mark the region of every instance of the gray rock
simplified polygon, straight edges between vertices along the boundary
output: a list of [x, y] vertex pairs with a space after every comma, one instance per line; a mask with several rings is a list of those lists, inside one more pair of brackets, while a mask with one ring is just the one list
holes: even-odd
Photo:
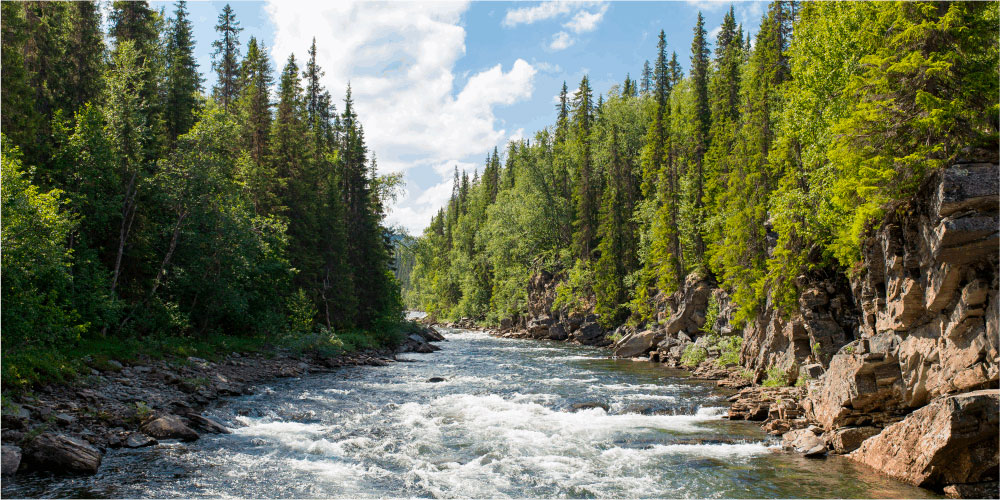
[[55, 416], [55, 422], [62, 426], [66, 426], [70, 425], [76, 421], [76, 418], [70, 415], [64, 413], [60, 413]]
[[196, 413], [191, 413], [186, 416], [190, 424], [201, 431], [216, 434], [228, 434], [232, 432], [229, 429], [213, 418], [204, 416]]
[[621, 358], [629, 358], [642, 355], [647, 353], [654, 348], [654, 346], [666, 337], [662, 331], [646, 330], [645, 331], [632, 333], [620, 339], [614, 346], [614, 356]]
[[4, 445], [0, 449], [0, 474], [7, 476], [14, 475], [19, 467], [21, 460], [22, 453], [20, 447]]
[[575, 412], [576, 411], [591, 409], [596, 408], [601, 408], [606, 411], [608, 411], [610, 407], [606, 404], [601, 402], [585, 402], [581, 403], [577, 403], [570, 406], [571, 410]]
[[34, 468], [41, 470], [56, 472], [87, 473], [92, 474], [96, 473], [101, 463], [102, 456], [99, 450], [85, 441], [63, 434], [43, 433], [33, 439], [25, 449], [24, 460]]
[[181, 418], [175, 415], [166, 415], [155, 419], [142, 425], [141, 430], [148, 435], [158, 439], [178, 439], [184, 441], [193, 441], [199, 438], [198, 433], [186, 425]]
[[133, 433], [128, 436], [123, 445], [128, 448], [138, 448], [155, 445], [158, 443], [156, 439], [141, 433]]

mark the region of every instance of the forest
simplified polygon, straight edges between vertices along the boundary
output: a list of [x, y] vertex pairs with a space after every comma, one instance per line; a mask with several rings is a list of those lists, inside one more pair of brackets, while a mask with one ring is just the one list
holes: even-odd
[[586, 75], [572, 91], [564, 83], [552, 126], [488, 153], [480, 172], [455, 174], [452, 196], [417, 241], [402, 247], [403, 293], [407, 305], [443, 319], [472, 318], [490, 326], [525, 313], [529, 279], [543, 270], [562, 277], [553, 307], [595, 311], [604, 327], [652, 321], [654, 296], [673, 293], [690, 275], [712, 278], [729, 291], [738, 309], [734, 320], [748, 322], [767, 304], [786, 311], [795, 307], [800, 276], [846, 274], [859, 271], [861, 235], [867, 226], [915, 191], [928, 174], [957, 160], [996, 161], [998, 140], [998, 5], [994, 2], [772, 2], [752, 38], [730, 10], [715, 40], [710, 40], [699, 13], [685, 76], [676, 50], [668, 47], [668, 34], [661, 31], [653, 61], [596, 97]]
[[[192, 24], [184, 1], [168, 12], [151, 8], [147, 2], [116, 1], [110, 6], [109, 33], [103, 33], [100, 8], [95, 2], [2, 2], [2, 258], [3, 385], [10, 388], [72, 376], [82, 362], [134, 354], [204, 355], [216, 348], [226, 353], [262, 344], [337, 350], [390, 344], [398, 340], [403, 308], [393, 269], [392, 242], [383, 220], [400, 184], [399, 176], [379, 176], [348, 88], [341, 102], [319, 83], [324, 71], [317, 65], [315, 40], [303, 60], [290, 56], [278, 73], [269, 63], [266, 47], [252, 36], [242, 44], [240, 23], [228, 4], [218, 18], [211, 69], [197, 67]], [[206, 89], [201, 70], [215, 71], [217, 84]]]

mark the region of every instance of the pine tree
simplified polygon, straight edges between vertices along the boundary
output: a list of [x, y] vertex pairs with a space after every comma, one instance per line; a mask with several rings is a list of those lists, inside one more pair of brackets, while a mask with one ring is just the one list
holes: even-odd
[[140, 70], [141, 78], [140, 98], [144, 103], [145, 121], [149, 130], [143, 141], [144, 157], [150, 166], [160, 154], [165, 141], [164, 111], [163, 107], [162, 82], [164, 70], [164, 52], [160, 44], [161, 17], [151, 9], [146, 1], [114, 1], [110, 16], [111, 29], [109, 34], [116, 39], [112, 60], [126, 41], [130, 41], [135, 54], [135, 66]]
[[187, 132], [194, 123], [199, 105], [199, 95], [201, 88], [201, 79], [193, 52], [195, 45], [192, 32], [192, 26], [188, 16], [186, 1], [177, 2], [174, 18], [168, 30], [166, 80], [165, 122], [168, 142], [172, 144], [181, 135]]
[[584, 261], [590, 260], [592, 251], [595, 247], [597, 234], [598, 198], [599, 179], [595, 175], [591, 151], [591, 131], [594, 119], [593, 97], [588, 77], [584, 75], [573, 101], [573, 123], [577, 148], [577, 171], [574, 198], [576, 210], [575, 231], [573, 239], [578, 258]]
[[271, 103], [269, 93], [269, 89], [273, 81], [272, 72], [265, 48], [252, 36], [248, 43], [247, 54], [241, 65], [239, 108], [239, 112], [244, 129], [243, 137], [245, 142], [245, 146], [254, 162], [261, 164], [269, 154], [269, 135], [271, 127]]
[[[694, 107], [693, 111], [694, 127], [692, 140], [693, 144], [690, 161], [693, 162], [692, 170], [689, 174], [689, 182], [692, 191], [691, 198], [693, 221], [692, 227], [701, 228], [706, 216], [704, 212], [704, 157], [709, 147], [711, 119], [708, 91], [710, 51], [707, 44], [703, 17], [699, 11], [692, 44], [691, 69], [691, 82], [694, 92]], [[699, 268], [704, 268], [705, 244], [701, 230], [699, 229], [689, 236], [693, 239], [693, 262], [688, 264]]]
[[650, 65], [648, 60], [645, 60], [643, 68], [640, 83], [640, 87], [639, 91], [642, 96], [646, 96], [650, 93], [653, 86], [653, 73]]
[[105, 61], [105, 48], [101, 26], [101, 15], [96, 2], [89, 0], [83, 0], [78, 2], [73, 2], [70, 15], [71, 21], [69, 36], [68, 53], [72, 69], [69, 73], [69, 80], [66, 85], [68, 110], [74, 112], [86, 103], [94, 101], [101, 93]]
[[227, 110], [231, 110], [241, 92], [241, 84], [243, 80], [239, 60], [240, 56], [239, 41], [239, 34], [242, 30], [230, 5], [226, 4], [219, 16], [215, 29], [219, 34], [220, 38], [211, 44], [214, 48], [212, 66], [217, 74], [217, 82], [213, 89], [213, 94], [216, 100]]

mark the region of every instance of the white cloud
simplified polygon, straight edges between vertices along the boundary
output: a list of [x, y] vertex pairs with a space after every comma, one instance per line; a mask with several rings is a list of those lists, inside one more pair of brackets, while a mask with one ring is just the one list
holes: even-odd
[[556, 51], [565, 49], [572, 45], [575, 41], [569, 34], [564, 31], [560, 31], [554, 35], [550, 44], [549, 45], [549, 49]]
[[575, 14], [572, 19], [562, 26], [578, 34], [593, 31], [601, 21], [609, 5], [604, 4], [597, 10], [593, 12], [585, 11], [580, 11]]
[[560, 16], [571, 12], [582, 5], [582, 2], [552, 1], [541, 3], [532, 7], [525, 7], [508, 10], [502, 24], [507, 27], [514, 27], [520, 24], [530, 24]]
[[[531, 96], [536, 68], [519, 58], [506, 68], [500, 64], [470, 75], [461, 88], [456, 85], [455, 65], [465, 53], [465, 30], [460, 24], [469, 2], [389, 3], [315, 1], [310, 4], [297, 3], [293, 6], [272, 0], [265, 7], [275, 27], [273, 55], [280, 68], [292, 52], [302, 65], [312, 38], [316, 37], [318, 63], [325, 72], [323, 83], [334, 96], [341, 96], [350, 81], [357, 111], [363, 124], [369, 148], [378, 154], [380, 171], [426, 171], [442, 164], [450, 165], [442, 182], [450, 184], [451, 166], [471, 155], [479, 156], [510, 137], [493, 114], [496, 106], [509, 105]], [[412, 231], [419, 231], [438, 208], [427, 205], [441, 200], [405, 195], [390, 216], [390, 222], [403, 224]]]

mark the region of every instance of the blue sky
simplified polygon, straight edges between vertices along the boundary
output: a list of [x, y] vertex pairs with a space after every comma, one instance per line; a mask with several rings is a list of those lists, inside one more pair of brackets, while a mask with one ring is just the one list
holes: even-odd
[[[685, 70], [689, 64], [692, 30], [699, 10], [704, 14], [712, 42], [730, 2], [402, 2], [384, 3], [368, 2], [275, 1], [269, 2], [230, 2], [244, 30], [240, 39], [243, 44], [253, 35], [267, 45], [277, 72], [291, 53], [302, 60], [314, 35], [317, 40], [320, 65], [325, 71], [324, 84], [339, 97], [350, 82], [370, 147], [377, 155], [381, 172], [404, 172], [405, 192], [389, 215], [389, 222], [418, 235], [448, 198], [453, 169], [480, 169], [484, 157], [492, 148], [550, 125], [554, 118], [554, 99], [565, 79], [572, 90], [587, 73], [596, 93], [604, 93], [628, 73], [637, 78], [645, 60], [655, 58], [657, 32], [665, 29], [669, 51], [676, 51]], [[195, 26], [196, 53], [207, 89], [215, 82], [210, 67], [215, 22], [225, 2], [189, 2], [188, 7]], [[733, 2], [738, 22], [754, 33], [767, 3]], [[173, 2], [153, 2], [153, 6], [173, 13]]]

